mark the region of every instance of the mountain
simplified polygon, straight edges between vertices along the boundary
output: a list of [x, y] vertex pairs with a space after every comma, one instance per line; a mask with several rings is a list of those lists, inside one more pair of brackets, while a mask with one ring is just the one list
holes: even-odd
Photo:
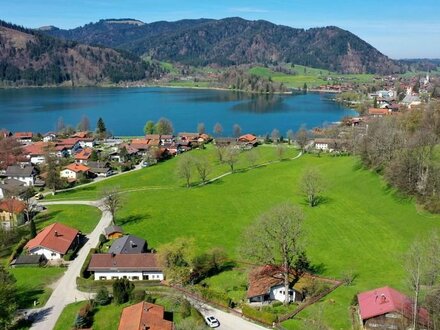
[[213, 65], [224, 66], [259, 63], [267, 64], [281, 62], [293, 63], [345, 73], [376, 73], [385, 74], [401, 71], [401, 65], [385, 56], [369, 44], [350, 32], [334, 26], [304, 30], [274, 24], [263, 20], [251, 21], [233, 17], [218, 20], [208, 19], [184, 20], [173, 22], [156, 22], [148, 24], [133, 24], [131, 19], [115, 20], [103, 20], [70, 30], [52, 29], [43, 32], [54, 36], [84, 43], [122, 49], [138, 55], [147, 55], [156, 60], [199, 66]]
[[14, 85], [24, 86], [33, 85], [92, 85], [106, 83], [116, 83], [123, 80], [128, 81], [144, 79], [150, 77], [159, 77], [163, 72], [159, 64], [146, 63], [136, 56], [123, 52], [107, 48], [85, 45], [76, 42], [59, 40], [41, 33], [41, 31], [54, 31], [54, 28], [48, 28], [38, 31], [23, 28], [15, 25], [0, 21], [0, 80], [5, 86]]

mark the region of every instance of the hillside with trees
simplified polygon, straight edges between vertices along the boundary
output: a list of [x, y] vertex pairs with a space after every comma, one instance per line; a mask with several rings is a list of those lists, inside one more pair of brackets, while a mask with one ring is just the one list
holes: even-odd
[[158, 64], [153, 62], [147, 63], [143, 61], [138, 57], [128, 53], [111, 49], [80, 44], [76, 42], [59, 40], [35, 31], [0, 21], [0, 83], [5, 86], [30, 86], [53, 85], [79, 86], [112, 83], [117, 83], [121, 81], [134, 81], [149, 78], [158, 78], [164, 73], [164, 69]]
[[216, 65], [224, 67], [234, 65], [258, 63], [273, 64], [280, 62], [287, 62], [345, 73], [369, 73], [388, 74], [402, 71], [402, 66], [381, 53], [369, 44], [350, 32], [333, 26], [305, 30], [278, 25], [263, 20], [251, 21], [235, 17], [216, 20], [207, 19], [191, 20], [183, 20], [175, 22], [157, 22], [149, 24], [133, 24], [134, 20], [103, 20], [70, 30], [63, 30], [54, 28], [44, 29], [44, 33], [69, 40], [73, 40], [84, 43], [101, 45], [126, 50], [138, 55], [147, 55], [156, 60], [196, 66]]

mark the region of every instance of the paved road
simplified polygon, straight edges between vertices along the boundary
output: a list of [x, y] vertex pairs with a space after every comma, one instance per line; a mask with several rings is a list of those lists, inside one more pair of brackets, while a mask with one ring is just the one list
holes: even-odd
[[[53, 329], [65, 306], [73, 302], [89, 299], [88, 294], [78, 291], [76, 287], [76, 278], [80, 275], [80, 271], [90, 249], [94, 247], [98, 244], [100, 235], [107, 226], [111, 223], [112, 219], [110, 213], [106, 212], [102, 212], [102, 217], [92, 233], [87, 236], [88, 240], [79, 252], [77, 257], [72, 261], [64, 274], [56, 284], [56, 286], [45, 306], [35, 311], [28, 310], [28, 314], [33, 315], [35, 319], [31, 329], [36, 330], [46, 330]], [[98, 202], [80, 201], [64, 202], [45, 202], [40, 204], [46, 205], [61, 204], [75, 204], [88, 205], [98, 207]]]
[[216, 329], [225, 330], [263, 330], [263, 329], [267, 330], [267, 328], [258, 325], [248, 321], [244, 319], [240, 316], [236, 314], [224, 312], [224, 311], [216, 309], [210, 306], [203, 303], [197, 302], [191, 299], [191, 303], [200, 311], [203, 316], [213, 316], [219, 320], [220, 326]]

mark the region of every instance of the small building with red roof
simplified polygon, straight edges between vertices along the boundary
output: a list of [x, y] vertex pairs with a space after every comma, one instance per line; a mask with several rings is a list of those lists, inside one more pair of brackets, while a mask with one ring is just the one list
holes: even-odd
[[77, 153], [76, 153], [74, 157], [76, 162], [78, 163], [85, 164], [89, 161], [92, 155], [93, 150], [90, 148], [85, 148], [83, 149]]
[[32, 142], [33, 134], [32, 132], [15, 132], [13, 136], [18, 142], [25, 144], [30, 143]]
[[78, 180], [82, 174], [87, 176], [90, 170], [91, 169], [83, 164], [74, 163], [66, 166], [60, 173], [60, 177], [72, 182]]
[[[388, 287], [384, 287], [361, 293], [357, 295], [359, 306], [359, 314], [364, 329], [372, 330], [375, 329], [393, 329], [400, 330], [407, 329], [411, 326], [411, 322], [413, 315], [413, 301], [409, 298], [395, 289]], [[418, 322], [421, 327], [427, 327], [429, 323], [429, 315], [427, 309], [420, 308], [418, 312]]]
[[0, 224], [2, 228], [8, 230], [24, 223], [24, 212], [25, 206], [23, 202], [17, 199], [12, 198], [8, 198], [0, 201]]
[[59, 223], [54, 223], [46, 227], [25, 245], [25, 249], [32, 255], [44, 255], [47, 260], [54, 260], [62, 258], [69, 250], [73, 250], [77, 245], [79, 240], [79, 231], [75, 229]]
[[375, 108], [371, 108], [368, 110], [368, 114], [373, 117], [381, 117], [386, 116], [392, 114], [392, 111], [388, 109]]
[[173, 330], [174, 328], [173, 322], [165, 319], [165, 311], [163, 306], [158, 305], [146, 302], [140, 302], [140, 303], [127, 307], [123, 309], [119, 324], [118, 330]]

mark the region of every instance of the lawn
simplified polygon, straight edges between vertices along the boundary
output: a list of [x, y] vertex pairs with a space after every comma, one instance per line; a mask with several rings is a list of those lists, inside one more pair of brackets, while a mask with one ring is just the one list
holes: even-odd
[[18, 302], [19, 308], [30, 308], [34, 307], [34, 300], [38, 303], [36, 307], [42, 307], [51, 295], [52, 289], [48, 287], [59, 278], [61, 277], [65, 270], [64, 268], [52, 267], [41, 268], [35, 267], [23, 267], [19, 268], [13, 268], [9, 270], [14, 276], [17, 281], [18, 297]]
[[79, 230], [84, 233], [89, 233], [93, 231], [101, 216], [101, 212], [97, 208], [85, 205], [49, 205], [46, 210], [38, 215], [35, 220], [36, 221], [37, 229], [40, 230], [49, 225], [55, 222], [58, 222]]
[[[231, 257], [239, 260], [243, 258], [237, 251], [244, 230], [263, 212], [280, 202], [289, 201], [303, 206], [306, 217], [304, 225], [307, 233], [307, 252], [312, 262], [324, 276], [339, 278], [346, 271], [354, 271], [358, 276], [352, 286], [339, 288], [321, 303], [298, 316], [305, 317], [316, 308], [322, 308], [326, 322], [333, 328], [350, 328], [349, 306], [356, 292], [381, 286], [389, 285], [408, 293], [404, 283], [405, 275], [402, 266], [402, 255], [414, 239], [440, 228], [440, 217], [420, 211], [412, 201], [400, 197], [392, 190], [388, 188], [377, 174], [361, 169], [357, 158], [308, 155], [293, 161], [286, 161], [250, 170], [244, 170], [202, 187], [184, 188], [181, 181], [176, 182], [174, 174], [176, 161], [174, 160], [122, 177], [107, 181], [106, 185], [117, 183], [125, 189], [142, 188], [146, 190], [128, 192], [124, 195], [126, 202], [116, 221], [128, 232], [146, 238], [150, 246], [160, 250], [160, 246], [178, 237], [194, 238], [200, 251], [215, 247], [223, 247]], [[307, 207], [299, 191], [298, 182], [304, 170], [313, 166], [321, 172], [326, 181], [325, 203], [313, 209]], [[96, 196], [98, 189], [95, 187], [56, 197], [79, 198]], [[262, 157], [273, 155], [274, 149], [267, 147], [261, 149]], [[284, 326], [293, 329], [298, 328], [298, 321], [287, 321]], [[217, 165], [214, 171], [227, 170], [223, 165]], [[201, 151], [210, 154], [212, 150]]]

